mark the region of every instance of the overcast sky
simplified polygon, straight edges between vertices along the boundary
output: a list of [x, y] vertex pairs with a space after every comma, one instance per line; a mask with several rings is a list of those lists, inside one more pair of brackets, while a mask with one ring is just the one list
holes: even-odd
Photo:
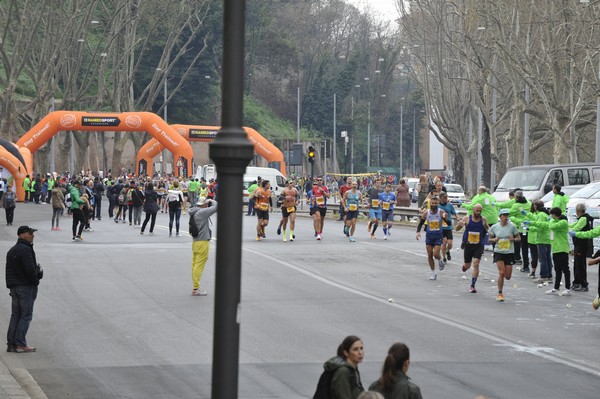
[[354, 5], [361, 10], [370, 9], [372, 13], [380, 16], [387, 19], [393, 20], [397, 19], [398, 14], [395, 7], [395, 0], [345, 0], [345, 1]]

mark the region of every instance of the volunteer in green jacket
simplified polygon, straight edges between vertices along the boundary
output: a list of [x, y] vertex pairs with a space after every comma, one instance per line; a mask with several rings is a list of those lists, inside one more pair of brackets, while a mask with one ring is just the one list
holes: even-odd
[[195, 205], [198, 200], [199, 199], [198, 194], [200, 184], [197, 178], [190, 178], [188, 186], [188, 197], [190, 204]]
[[254, 216], [255, 212], [254, 207], [255, 203], [253, 195], [254, 191], [259, 187], [258, 183], [255, 179], [247, 189], [248, 193], [248, 200], [249, 198], [247, 216]]
[[[528, 276], [532, 279], [536, 279], [536, 272], [538, 261], [538, 252], [537, 248], [538, 240], [538, 233], [536, 228], [527, 229], [523, 228], [523, 230], [527, 232], [527, 239], [529, 250], [531, 257], [530, 261], [531, 265], [531, 272]], [[534, 220], [539, 211], [533, 202], [531, 208], [531, 212], [525, 212], [525, 218], [528, 220]]]
[[510, 209], [515, 202], [515, 191], [517, 190], [510, 190], [508, 193], [509, 200], [502, 202], [496, 202], [496, 207], [499, 209]]
[[561, 209], [562, 214], [566, 215], [567, 204], [568, 204], [570, 198], [561, 191], [562, 187], [558, 184], [554, 184], [553, 187], [554, 197], [552, 203], [552, 208], [557, 207]]
[[[528, 229], [530, 249], [533, 248], [532, 240], [536, 242], [536, 250], [540, 267], [539, 278], [533, 281], [536, 283], [552, 282], [552, 255], [551, 248], [550, 231], [547, 224], [540, 224], [538, 225], [530, 225]], [[541, 200], [536, 200], [534, 203], [534, 212], [528, 215], [528, 220], [539, 222], [547, 222], [549, 218], [549, 214]], [[532, 252], [532, 260], [533, 258], [533, 250]], [[535, 268], [531, 271], [534, 272]]]
[[473, 207], [477, 204], [480, 204], [482, 207], [482, 216], [486, 218], [490, 226], [498, 222], [498, 206], [495, 198], [490, 194], [485, 186], [480, 186], [478, 189], [478, 193], [471, 200], [470, 204], [460, 204], [463, 208], [467, 209], [469, 215], [471, 215]]
[[527, 238], [527, 229], [524, 230], [522, 224], [526, 219], [525, 214], [531, 210], [531, 202], [527, 200], [521, 190], [517, 190], [515, 193], [515, 203], [511, 206], [509, 215], [511, 222], [513, 222], [518, 229], [521, 235], [521, 241], [515, 244], [515, 264], [522, 264], [521, 272], [525, 272], [530, 273], [529, 262], [529, 248]]
[[[547, 222], [537, 221], [525, 221], [525, 224], [537, 227], [547, 225], [550, 231], [552, 254], [556, 276], [554, 283], [554, 288], [545, 292], [549, 295], [560, 295], [562, 296], [571, 295], [570, 289], [571, 285], [569, 263], [569, 257], [570, 247], [568, 239], [568, 222], [559, 207], [555, 207], [550, 210], [551, 219]], [[560, 285], [563, 273], [564, 274], [566, 290], [560, 292]]]
[[73, 220], [72, 225], [73, 241], [82, 240], [82, 236], [81, 235], [85, 225], [86, 221], [81, 207], [85, 204], [84, 200], [80, 198], [80, 189], [81, 183], [79, 180], [75, 180], [69, 187], [69, 191], [71, 199], [71, 204], [70, 208], [72, 213], [72, 218]]
[[31, 180], [29, 175], [26, 175], [26, 176], [23, 182], [23, 186], [25, 194], [25, 197], [24, 202], [27, 203], [31, 201]]

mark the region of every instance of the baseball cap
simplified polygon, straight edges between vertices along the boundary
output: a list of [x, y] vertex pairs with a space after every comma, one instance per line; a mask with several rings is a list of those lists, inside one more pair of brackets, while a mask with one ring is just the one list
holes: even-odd
[[208, 198], [204, 196], [201, 196], [198, 200], [196, 204], [196, 205], [201, 206], [205, 204], [208, 200]]
[[20, 235], [26, 233], [32, 233], [38, 230], [28, 226], [24, 226], [26, 225], [22, 226], [21, 226], [18, 228], [17, 235]]
[[503, 209], [502, 208], [499, 212], [499, 215], [503, 215], [504, 214], [508, 215], [510, 212], [510, 210], [506, 208]]

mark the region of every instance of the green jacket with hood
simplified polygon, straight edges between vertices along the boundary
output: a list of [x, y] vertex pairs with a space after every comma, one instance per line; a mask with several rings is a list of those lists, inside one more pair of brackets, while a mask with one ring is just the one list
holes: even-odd
[[333, 371], [330, 389], [332, 399], [356, 399], [364, 389], [360, 378], [360, 374], [358, 368], [354, 368], [338, 355], [325, 362], [324, 367], [325, 371]]

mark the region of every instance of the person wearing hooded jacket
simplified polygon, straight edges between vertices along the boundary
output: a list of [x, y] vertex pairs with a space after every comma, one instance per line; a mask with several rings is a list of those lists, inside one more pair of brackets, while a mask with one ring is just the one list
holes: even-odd
[[79, 180], [75, 180], [69, 187], [69, 191], [71, 198], [71, 203], [70, 207], [72, 214], [72, 225], [73, 241], [82, 240], [82, 236], [81, 235], [86, 223], [82, 208], [86, 201], [80, 198], [80, 189], [81, 183]]
[[523, 223], [526, 218], [524, 214], [531, 210], [531, 202], [526, 199], [523, 192], [520, 190], [515, 191], [515, 203], [510, 207], [509, 220], [517, 227], [521, 236], [521, 241], [515, 243], [515, 264], [522, 264], [521, 272], [530, 273], [529, 263], [529, 247], [527, 239], [527, 230], [523, 230]]
[[[526, 224], [538, 227], [547, 225], [550, 231], [551, 237], [552, 256], [555, 270], [554, 288], [545, 292], [549, 295], [557, 295], [566, 296], [571, 295], [571, 287], [569, 263], [569, 257], [570, 247], [568, 239], [568, 230], [569, 228], [566, 216], [563, 215], [560, 207], [555, 207], [550, 210], [551, 219], [547, 222], [541, 221], [525, 221]], [[565, 279], [564, 283], [566, 289], [560, 292], [560, 285], [563, 274]]]
[[324, 363], [324, 370], [334, 372], [331, 379], [330, 392], [331, 399], [356, 399], [364, 390], [361, 380], [358, 368], [358, 364], [362, 362], [364, 355], [364, 349], [363, 344], [359, 337], [355, 336], [348, 336], [342, 341], [337, 350], [337, 355]]
[[408, 348], [405, 344], [398, 342], [391, 346], [385, 359], [381, 377], [370, 385], [369, 391], [374, 391], [383, 394], [384, 399], [422, 399], [420, 389], [417, 385], [410, 381], [410, 378], [406, 375], [410, 365], [410, 353]]
[[189, 209], [189, 217], [193, 218], [198, 229], [198, 235], [193, 237], [192, 250], [192, 281], [193, 285], [192, 296], [206, 296], [207, 292], [200, 288], [200, 282], [209, 253], [209, 245], [212, 233], [209, 226], [209, 219], [217, 210], [217, 201], [204, 197], [200, 197], [195, 205]]
[[552, 191], [554, 192], [554, 197], [553, 199], [551, 208], [558, 207], [560, 208], [562, 213], [566, 214], [567, 205], [570, 199], [565, 193], [561, 191], [562, 187], [558, 184], [554, 184], [553, 187]]

